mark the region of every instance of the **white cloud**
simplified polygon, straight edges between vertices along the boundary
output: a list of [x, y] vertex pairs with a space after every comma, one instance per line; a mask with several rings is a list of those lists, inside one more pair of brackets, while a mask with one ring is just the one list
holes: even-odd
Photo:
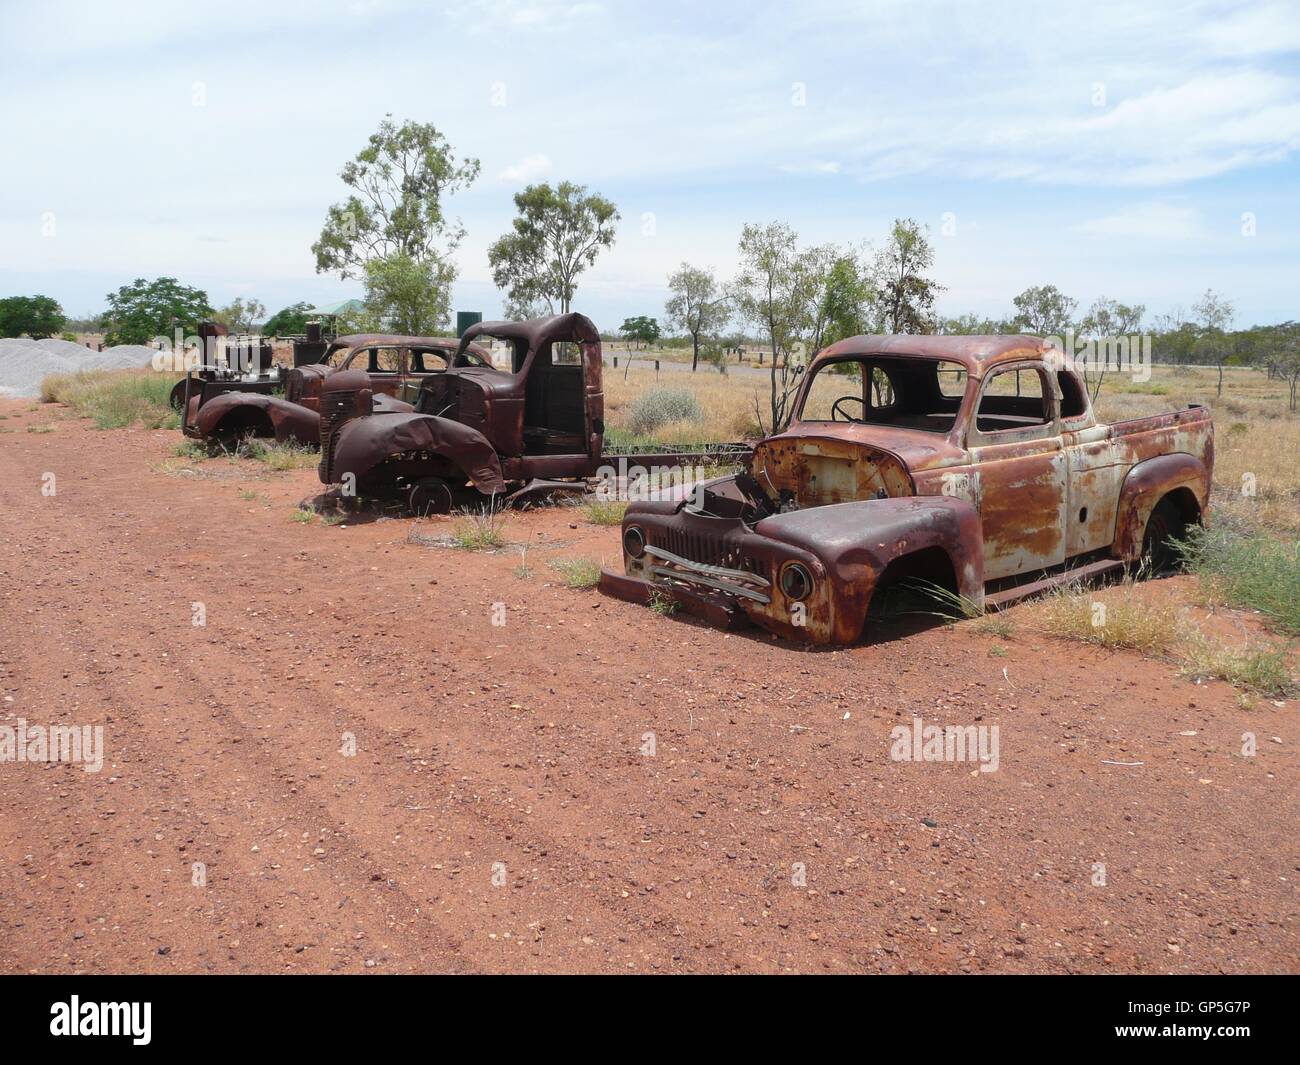
[[779, 167], [781, 172], [791, 174], [801, 174], [818, 175], [837, 174], [841, 172], [841, 163], [834, 161], [809, 161], [800, 163], [784, 164]]
[[523, 183], [535, 180], [549, 172], [552, 166], [551, 161], [546, 155], [541, 153], [528, 156], [516, 163], [506, 167], [498, 175], [498, 181], [512, 183]]
[[1076, 232], [1100, 236], [1137, 238], [1155, 240], [1202, 238], [1207, 236], [1198, 211], [1193, 207], [1176, 205], [1158, 201], [1135, 205], [1107, 215], [1085, 221], [1073, 227]]
[[1224, 55], [1233, 56], [1258, 56], [1300, 51], [1300, 13], [1292, 2], [1248, 6], [1230, 15], [1214, 19], [1197, 28], [1197, 36], [1207, 48]]

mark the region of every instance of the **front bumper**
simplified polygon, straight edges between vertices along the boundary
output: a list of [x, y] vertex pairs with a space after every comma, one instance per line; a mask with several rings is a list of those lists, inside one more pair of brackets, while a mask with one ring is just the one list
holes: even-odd
[[608, 568], [602, 568], [599, 585], [601, 593], [630, 602], [649, 605], [657, 596], [667, 599], [685, 612], [721, 628], [732, 630], [748, 628], [752, 624], [744, 612], [725, 595], [703, 589], [697, 589], [678, 583], [654, 581], [617, 572]]

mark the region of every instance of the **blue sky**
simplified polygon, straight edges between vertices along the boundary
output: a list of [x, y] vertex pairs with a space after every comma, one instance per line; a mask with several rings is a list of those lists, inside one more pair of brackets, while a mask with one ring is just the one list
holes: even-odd
[[492, 0], [422, 4], [385, 0], [341, 2], [106, 3], [0, 2], [0, 120], [6, 151], [0, 170], [0, 294], [45, 292], [74, 314], [102, 310], [105, 293], [138, 276], [172, 275], [206, 289], [215, 303], [253, 295], [273, 309], [301, 299], [324, 304], [358, 294], [357, 285], [315, 272], [310, 249], [329, 205], [345, 195], [337, 174], [385, 114], [435, 123], [460, 153], [482, 159], [482, 178], [446, 205], [467, 227], [452, 306], [496, 315], [501, 305], [488, 271], [485, 248], [510, 225], [513, 193], [531, 180], [576, 180], [615, 200], [623, 216], [616, 245], [581, 279], [576, 305], [607, 329], [636, 314], [662, 315], [667, 275], [683, 260], [732, 274], [742, 224], [783, 219], [807, 242], [878, 243], [892, 218], [907, 215], [932, 227], [944, 313], [1006, 314], [1025, 286], [1052, 282], [1085, 305], [1098, 295], [1146, 305], [1150, 315], [1189, 307], [1208, 286], [1234, 300], [1239, 325], [1295, 318], [1300, 266], [1300, 3], [1288, 2], [894, 3], [623, 3]]

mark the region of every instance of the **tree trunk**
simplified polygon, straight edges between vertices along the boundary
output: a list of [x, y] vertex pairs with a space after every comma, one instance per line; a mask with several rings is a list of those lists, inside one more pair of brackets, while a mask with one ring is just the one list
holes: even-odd
[[1221, 398], [1223, 387], [1223, 380], [1224, 368], [1223, 363], [1221, 360], [1218, 364], [1218, 379], [1217, 396]]
[[698, 365], [699, 349], [698, 332], [692, 333], [693, 345], [692, 373], [696, 371]]

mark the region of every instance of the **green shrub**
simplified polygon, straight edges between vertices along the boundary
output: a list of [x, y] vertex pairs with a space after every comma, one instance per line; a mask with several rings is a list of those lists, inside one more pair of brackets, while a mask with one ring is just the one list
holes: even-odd
[[628, 428], [632, 433], [649, 433], [671, 423], [679, 421], [697, 421], [702, 419], [703, 411], [695, 395], [685, 389], [654, 388], [638, 397], [630, 404], [627, 422]]
[[1273, 628], [1292, 635], [1300, 635], [1300, 541], [1282, 541], [1226, 528], [1194, 529], [1183, 549], [1189, 568], [1199, 576], [1208, 596], [1232, 606], [1259, 611]]

